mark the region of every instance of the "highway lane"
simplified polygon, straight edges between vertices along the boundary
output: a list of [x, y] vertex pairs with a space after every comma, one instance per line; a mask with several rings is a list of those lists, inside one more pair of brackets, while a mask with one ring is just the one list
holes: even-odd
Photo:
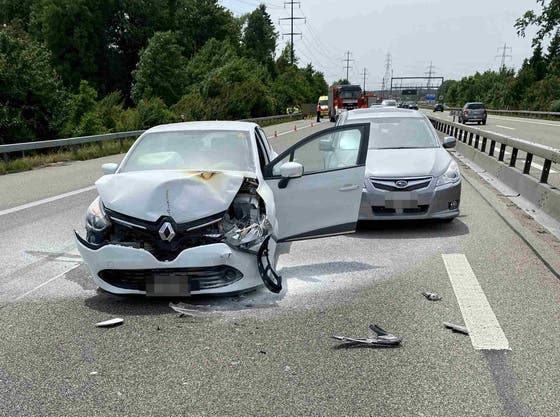
[[[0, 216], [0, 259], [5, 267], [0, 274], [0, 358], [0, 403], [9, 416], [244, 415], [306, 415], [547, 416], [558, 414], [557, 385], [560, 369], [550, 365], [558, 362], [560, 286], [557, 279], [478, 194], [474, 188], [483, 187], [466, 167], [461, 167], [476, 187], [464, 183], [461, 217], [450, 224], [420, 223], [365, 225], [354, 235], [294, 243], [290, 254], [280, 257], [279, 270], [287, 280], [287, 290], [278, 295], [262, 290], [236, 297], [196, 299], [194, 303], [206, 306], [199, 318], [178, 317], [166, 306], [170, 300], [119, 297], [97, 292], [73, 249], [70, 230], [82, 227], [84, 211], [96, 192], [88, 191], [38, 206]], [[462, 324], [464, 317], [441, 254], [464, 253], [509, 343], [511, 351], [477, 352], [468, 336], [448, 332], [440, 325], [444, 320]], [[396, 349], [336, 349], [332, 334], [365, 336], [368, 323], [375, 323], [406, 338], [403, 347]], [[125, 318], [124, 326], [106, 330], [94, 328], [93, 323], [116, 316]], [[278, 138], [276, 146], [286, 146], [308, 132], [303, 130]], [[419, 294], [427, 289], [442, 294], [442, 302], [430, 302]], [[536, 225], [526, 220], [536, 237], [547, 238]], [[560, 252], [558, 241], [550, 247]]]
[[[469, 123], [465, 126], [474, 126], [486, 132], [495, 133], [540, 144], [560, 149], [560, 122], [541, 119], [534, 119], [492, 115], [488, 115], [486, 126]], [[549, 183], [560, 188], [560, 164], [553, 164], [551, 168], [549, 179]], [[544, 159], [534, 156], [532, 164], [532, 168], [530, 174], [539, 180], [543, 167]], [[453, 121], [453, 117], [449, 115], [449, 112], [435, 112], [425, 109], [421, 109], [425, 114], [448, 121]], [[526, 156], [525, 152], [519, 150], [517, 162], [517, 168], [522, 169]], [[505, 163], [509, 163], [511, 156], [511, 149], [506, 151]]]

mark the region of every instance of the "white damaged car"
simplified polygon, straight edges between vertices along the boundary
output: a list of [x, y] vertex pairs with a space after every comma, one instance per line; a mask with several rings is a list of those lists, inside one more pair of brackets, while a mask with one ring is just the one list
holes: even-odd
[[[192, 294], [221, 294], [243, 292], [265, 284], [274, 293], [282, 290], [282, 280], [275, 270], [279, 249], [287, 242], [351, 232], [355, 230], [360, 205], [369, 135], [369, 124], [355, 124], [323, 130], [300, 141], [278, 156], [271, 148], [263, 131], [256, 123], [219, 121], [169, 124], [151, 128], [138, 138], [120, 164], [104, 164], [104, 175], [96, 183], [98, 196], [87, 209], [85, 237], [75, 232], [76, 244], [97, 285], [108, 292], [119, 294], [144, 294], [152, 296], [186, 296]], [[345, 149], [330, 146], [333, 140], [348, 134], [354, 141], [346, 141]], [[332, 152], [341, 152], [340, 158]]]

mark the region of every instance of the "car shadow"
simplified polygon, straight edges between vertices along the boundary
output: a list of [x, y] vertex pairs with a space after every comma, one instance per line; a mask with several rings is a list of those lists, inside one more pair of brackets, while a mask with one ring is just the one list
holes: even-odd
[[217, 317], [222, 313], [263, 309], [270, 309], [279, 307], [279, 302], [284, 299], [289, 292], [290, 281], [298, 280], [313, 284], [322, 282], [318, 277], [337, 274], [377, 269], [381, 267], [358, 262], [347, 261], [308, 264], [307, 265], [282, 267], [279, 271], [285, 281], [284, 289], [277, 295], [262, 287], [240, 294], [216, 295], [195, 295], [188, 297], [147, 297], [143, 295], [113, 295], [98, 288], [95, 295], [84, 300], [84, 304], [89, 308], [96, 311], [118, 316], [134, 316], [176, 314], [168, 304], [172, 303], [187, 303], [188, 308], [200, 313], [200, 318], [208, 318]]
[[429, 238], [454, 237], [469, 234], [469, 227], [457, 217], [451, 222], [447, 223], [442, 221], [427, 219], [429, 220], [381, 221], [359, 221], [356, 233], [347, 236], [351, 238], [372, 239], [406, 239]]

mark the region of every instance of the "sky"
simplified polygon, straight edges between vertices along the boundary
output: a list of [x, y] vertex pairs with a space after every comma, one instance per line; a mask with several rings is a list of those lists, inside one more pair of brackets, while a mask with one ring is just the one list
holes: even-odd
[[[489, 69], [499, 69], [501, 62], [501, 47], [507, 44], [506, 66], [519, 69], [524, 59], [532, 55], [531, 40], [535, 30], [529, 30], [526, 38], [518, 37], [513, 23], [528, 9], [539, 10], [536, 0], [344, 0], [293, 0], [301, 3], [295, 6], [294, 16], [306, 18], [296, 21], [294, 31], [303, 33], [293, 39], [300, 66], [310, 63], [317, 69], [323, 72], [328, 83], [346, 77], [345, 52], [350, 52], [349, 78], [352, 83], [363, 84], [363, 72], [366, 68], [366, 90], [376, 90], [380, 88], [385, 71], [387, 54], [391, 54], [393, 76], [425, 76], [431, 63], [433, 75], [450, 79], [456, 79]], [[281, 34], [290, 32], [289, 21], [278, 20], [290, 16], [289, 4], [285, 9], [283, 0], [219, 0], [222, 5], [238, 15], [254, 10], [259, 3], [264, 3], [279, 33], [278, 51], [284, 47], [290, 38]]]

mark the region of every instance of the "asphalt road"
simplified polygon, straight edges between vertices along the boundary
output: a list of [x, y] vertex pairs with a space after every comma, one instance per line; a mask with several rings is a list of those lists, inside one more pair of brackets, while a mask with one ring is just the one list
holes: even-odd
[[[12, 212], [5, 209], [92, 185], [87, 178], [99, 176], [99, 161], [89, 161], [90, 174], [82, 163], [52, 168], [52, 173], [40, 170], [15, 175], [38, 173], [32, 184], [12, 176], [0, 177], [4, 214], [0, 213], [0, 366], [0, 415], [13, 416], [328, 416], [349, 415], [422, 416], [551, 416], [560, 414], [557, 391], [560, 333], [560, 283], [526, 244], [475, 190], [484, 186], [465, 166], [461, 216], [451, 223], [411, 223], [362, 225], [357, 234], [293, 243], [291, 253], [280, 257], [279, 269], [288, 287], [277, 296], [263, 289], [239, 297], [189, 299], [201, 313], [195, 318], [177, 316], [167, 305], [174, 300], [118, 297], [99, 292], [93, 285], [72, 244], [71, 228], [82, 228], [85, 209], [96, 193], [91, 190]], [[464, 253], [512, 350], [474, 350], [470, 337], [443, 329], [442, 321], [462, 324], [465, 317], [459, 306], [462, 291], [453, 285], [441, 255]], [[371, 322], [405, 338], [402, 347], [391, 349], [352, 348], [340, 350], [333, 334], [364, 337]], [[294, 142], [312, 130], [302, 121], [296, 133], [289, 124], [275, 129], [282, 135], [271, 141], [277, 149]], [[560, 245], [529, 219], [523, 220], [528, 232], [549, 242], [550, 249], [560, 254]], [[122, 326], [110, 329], [95, 328], [95, 322], [118, 316], [126, 320]], [[10, 195], [8, 182], [36, 188], [34, 194], [18, 188]], [[431, 303], [420, 292], [436, 291], [444, 300]], [[59, 178], [56, 190], [44, 192], [51, 178]], [[524, 216], [502, 202], [512, 218]], [[54, 171], [66, 169], [66, 175]]]

